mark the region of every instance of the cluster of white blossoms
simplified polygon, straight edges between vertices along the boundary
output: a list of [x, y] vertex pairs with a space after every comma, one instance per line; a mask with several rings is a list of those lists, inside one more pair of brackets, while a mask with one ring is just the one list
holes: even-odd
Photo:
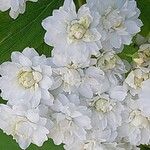
[[[11, 61], [0, 64], [0, 81], [1, 97], [8, 102], [5, 104], [0, 104], [0, 127], [7, 135], [12, 135], [22, 149], [26, 149], [31, 143], [41, 146], [49, 138], [53, 139], [54, 143], [57, 145], [63, 144], [65, 150], [139, 150], [138, 146], [141, 144], [150, 144], [150, 63], [150, 45], [147, 41], [139, 47], [139, 51], [133, 55], [133, 61], [132, 66], [126, 61], [121, 59], [117, 53], [122, 51], [124, 45], [129, 45], [132, 41], [133, 36], [139, 32], [143, 23], [138, 18], [140, 13], [135, 0], [87, 0], [87, 3], [80, 7], [77, 11], [73, 0], [65, 0], [64, 5], [57, 10], [53, 10], [53, 15], [43, 20], [42, 25], [46, 31], [44, 39], [47, 44], [54, 47], [52, 51], [52, 56], [48, 58], [42, 54], [41, 56], [32, 48], [26, 48], [22, 52], [13, 52], [11, 55]], [[15, 9], [8, 1], [7, 6], [0, 5], [0, 10], [6, 10], [11, 8], [11, 15], [14, 17], [23, 12], [26, 0], [16, 1], [19, 3]]]

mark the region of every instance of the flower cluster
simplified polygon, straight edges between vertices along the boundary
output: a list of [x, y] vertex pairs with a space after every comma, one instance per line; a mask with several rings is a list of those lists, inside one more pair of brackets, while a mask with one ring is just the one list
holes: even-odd
[[[133, 36], [139, 32], [142, 22], [138, 19], [140, 12], [136, 5], [135, 0], [87, 0], [86, 4], [80, 7], [77, 12], [73, 0], [65, 0], [64, 5], [57, 10], [53, 10], [53, 15], [43, 20], [42, 25], [46, 31], [44, 39], [47, 44], [54, 47], [52, 51], [52, 56], [48, 58], [42, 54], [41, 56], [32, 48], [26, 48], [22, 52], [13, 52], [11, 55], [11, 61], [0, 64], [0, 81], [1, 97], [8, 102], [0, 105], [0, 127], [7, 135], [12, 135], [22, 149], [26, 149], [31, 143], [41, 146], [50, 137], [56, 145], [63, 144], [66, 150], [138, 150], [139, 144], [150, 144], [150, 104], [149, 100], [150, 94], [150, 45], [147, 41], [139, 47], [139, 51], [133, 55], [133, 65], [131, 66], [127, 61], [123, 60], [118, 56], [118, 52], [122, 51], [124, 45], [129, 45], [132, 41]], [[22, 12], [20, 6], [15, 13], [15, 15]], [[11, 8], [12, 11], [14, 7], [8, 6], [3, 10]], [[127, 77], [125, 75], [131, 70]]]

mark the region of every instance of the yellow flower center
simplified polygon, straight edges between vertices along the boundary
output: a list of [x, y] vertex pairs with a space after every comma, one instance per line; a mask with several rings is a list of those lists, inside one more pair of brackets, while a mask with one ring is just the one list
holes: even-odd
[[144, 44], [140, 46], [139, 52], [138, 52], [133, 55], [133, 59], [135, 63], [139, 66], [140, 66], [144, 65], [150, 62], [150, 44]]
[[117, 61], [119, 59], [116, 55], [112, 56], [108, 56], [107, 58], [107, 55], [103, 55], [105, 56], [100, 57], [98, 60], [97, 64], [101, 69], [106, 70], [112, 69], [116, 67]]
[[38, 72], [30, 71], [21, 71], [18, 76], [18, 80], [20, 85], [21, 85], [25, 88], [29, 88], [34, 87], [36, 83], [37, 83], [42, 79], [42, 75]]
[[148, 73], [143, 74], [141, 77], [135, 77], [134, 79], [134, 83], [137, 88], [141, 88], [143, 81], [148, 80], [150, 78], [150, 74]]
[[71, 43], [77, 40], [82, 40], [80, 39], [84, 38], [85, 34], [86, 34], [89, 27], [90, 27], [90, 22], [91, 24], [89, 17], [82, 17], [78, 20], [73, 20], [68, 27], [68, 39], [70, 43], [71, 41]]
[[148, 118], [143, 116], [139, 110], [134, 110], [136, 111], [132, 111], [130, 114], [130, 118], [129, 118], [131, 122], [132, 125], [137, 126], [141, 126], [147, 128], [149, 125], [149, 119]]
[[70, 28], [70, 35], [76, 39], [78, 39], [78, 40], [82, 38], [86, 32], [86, 30], [83, 25], [79, 24], [80, 23], [77, 23], [73, 24]]
[[107, 112], [111, 111], [114, 107], [116, 104], [109, 101], [109, 100], [102, 98], [98, 100], [95, 102], [95, 107], [97, 111], [106, 113]]

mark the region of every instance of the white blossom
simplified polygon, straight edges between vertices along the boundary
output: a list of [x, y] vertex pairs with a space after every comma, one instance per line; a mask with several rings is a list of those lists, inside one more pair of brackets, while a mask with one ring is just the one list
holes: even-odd
[[139, 104], [138, 103], [138, 99], [135, 97], [133, 97], [129, 95], [128, 96], [126, 100], [126, 108], [124, 114], [124, 118], [122, 126], [119, 127], [118, 130], [119, 137], [121, 137], [125, 139], [133, 145], [148, 144], [150, 143], [150, 121], [149, 116], [146, 116], [144, 112], [145, 111], [140, 110]]
[[78, 139], [72, 144], [67, 144], [64, 146], [66, 150], [76, 150], [74, 149], [83, 150], [104, 150], [102, 149], [104, 144], [110, 144], [115, 140], [117, 135], [116, 132], [111, 130], [112, 129], [108, 129], [102, 130], [101, 128], [97, 129], [94, 128], [94, 125], [91, 130], [87, 132], [87, 136], [86, 140], [78, 140]]
[[112, 50], [112, 48], [118, 49], [122, 48], [124, 44], [127, 45], [131, 44], [131, 41], [134, 35], [140, 31], [140, 27], [142, 26], [142, 22], [138, 19], [140, 12], [138, 8], [135, 0], [93, 0], [91, 3], [91, 0], [87, 0], [87, 4], [90, 8], [91, 11], [98, 11], [100, 15], [99, 16], [100, 21], [99, 22], [99, 31], [102, 35], [102, 45], [104, 50]]
[[53, 96], [49, 93], [48, 89], [52, 86], [53, 82], [52, 76], [52, 69], [49, 65], [47, 59], [44, 55], [40, 56], [38, 54], [34, 49], [30, 48], [25, 48], [22, 53], [18, 52], [13, 52], [11, 56], [11, 58], [12, 62], [4, 62], [4, 63], [0, 65], [0, 75], [3, 77], [0, 77], [0, 86], [1, 92], [2, 90], [1, 96], [4, 100], [8, 100], [10, 104], [16, 104], [23, 103], [30, 106], [35, 107], [39, 105], [40, 101], [45, 100], [42, 102], [46, 101], [50, 101], [46, 103], [51, 103], [51, 98], [53, 101]]
[[38, 108], [34, 109], [28, 109], [24, 106], [15, 106], [15, 105], [12, 107], [5, 105], [1, 104], [0, 107], [0, 128], [8, 135], [12, 135], [22, 149], [26, 149], [31, 143], [35, 144], [38, 146], [42, 146], [45, 141], [49, 139], [48, 138], [47, 135], [49, 134], [49, 130], [45, 127], [47, 120], [46, 118], [43, 118], [39, 116], [39, 112]]
[[92, 118], [91, 116], [92, 121], [92, 125], [94, 128], [103, 129], [108, 128], [114, 130], [116, 130], [118, 126], [121, 126], [122, 124], [122, 112], [124, 111], [124, 107], [121, 102], [125, 99], [127, 95], [127, 91], [122, 87], [121, 86], [119, 87], [115, 87], [115, 88], [108, 91], [109, 94], [106, 94], [104, 93], [95, 97], [92, 99], [87, 100], [89, 104], [88, 104], [92, 111]]
[[75, 143], [72, 145], [66, 145], [64, 146], [66, 150], [77, 150], [75, 149], [82, 150], [124, 150], [126, 149], [121, 149], [116, 147], [117, 143], [106, 143], [104, 144], [98, 141], [99, 140], [94, 140], [95, 139], [91, 140], [88, 140], [84, 142], [82, 141], [77, 142], [79, 143]]
[[82, 80], [81, 75], [82, 69], [77, 69], [65, 67], [59, 67], [61, 68], [57, 68], [53, 69], [53, 71], [56, 77], [57, 77], [57, 81], [59, 80], [60, 83], [61, 81], [61, 86], [60, 84], [62, 91], [70, 93], [75, 92], [77, 91], [81, 83], [81, 78]]
[[129, 89], [131, 94], [134, 95], [139, 93], [139, 89], [140, 91], [143, 83], [143, 81], [144, 81], [148, 80], [150, 77], [150, 70], [149, 68], [145, 68], [141, 67], [143, 68], [137, 68], [130, 72], [126, 79], [125, 80], [125, 85], [126, 83]]
[[149, 66], [150, 68], [150, 44], [148, 43], [144, 44], [142, 44], [139, 48], [138, 52], [134, 54], [135, 56], [134, 55], [133, 60], [136, 64], [135, 65], [139, 67], [148, 67]]
[[102, 93], [108, 90], [110, 87], [109, 81], [104, 72], [99, 68], [92, 66], [84, 70], [84, 76], [82, 77], [82, 81], [80, 86], [78, 90], [79, 90], [79, 93], [83, 96], [87, 98], [93, 98], [94, 94]]
[[9, 15], [14, 19], [16, 19], [17, 18], [19, 14], [23, 14], [25, 12], [26, 6], [26, 2], [29, 1], [36, 2], [39, 0], [1, 0], [0, 3], [0, 11], [6, 11], [10, 9]]
[[68, 144], [74, 143], [77, 139], [81, 140], [85, 140], [86, 138], [86, 129], [91, 129], [91, 121], [89, 117], [90, 113], [87, 108], [87, 107], [79, 105], [80, 101], [78, 96], [76, 95], [69, 95], [68, 97], [64, 96], [66, 95], [60, 94], [54, 102], [54, 104], [52, 107], [52, 108], [54, 112], [52, 115], [54, 126], [50, 131], [49, 137], [53, 139], [55, 144], [59, 145], [59, 144], [63, 143]]
[[53, 16], [50, 16], [43, 21], [42, 24], [45, 30], [47, 31], [45, 35], [45, 42], [49, 45], [54, 46], [53, 54], [55, 63], [58, 65], [65, 65], [73, 63], [78, 64], [76, 63], [85, 64], [89, 61], [91, 55], [96, 55], [98, 54], [101, 47], [100, 39], [101, 37], [100, 33], [97, 31], [97, 27], [99, 20], [98, 18], [97, 20], [97, 13], [93, 13], [92, 15], [89, 9], [86, 5], [81, 6], [77, 13], [76, 12], [75, 4], [74, 4], [73, 0], [65, 0], [64, 5], [57, 10], [53, 10]]
[[121, 58], [120, 58], [116, 55], [114, 51], [109, 51], [111, 52], [105, 52], [98, 56], [97, 61], [97, 65], [96, 63], [97, 67], [98, 67], [104, 71], [109, 80], [113, 87], [114, 86], [115, 86], [123, 82], [125, 77], [124, 78], [125, 73], [127, 73], [130, 68], [130, 66], [128, 62], [121, 60]]
[[95, 138], [84, 141], [80, 141], [76, 142], [73, 144], [69, 145], [65, 145], [64, 148], [67, 150], [77, 150], [75, 149], [80, 150], [139, 150], [141, 149], [135, 146], [130, 144], [131, 143], [115, 142], [100, 142], [99, 139], [96, 138], [94, 139]]

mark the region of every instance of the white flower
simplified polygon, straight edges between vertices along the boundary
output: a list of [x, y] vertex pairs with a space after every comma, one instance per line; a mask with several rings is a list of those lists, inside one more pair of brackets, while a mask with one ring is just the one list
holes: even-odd
[[102, 93], [106, 91], [110, 88], [109, 82], [103, 71], [97, 67], [91, 66], [87, 68], [76, 68], [69, 66], [67, 67], [60, 67], [53, 69], [54, 75], [56, 77], [56, 81], [55, 82], [59, 81], [59, 88], [54, 91], [58, 91], [59, 89], [59, 93], [63, 92], [73, 93], [77, 93], [87, 98], [92, 98], [94, 94], [101, 93]]
[[64, 67], [60, 67], [60, 68], [53, 69], [53, 73], [54, 71], [56, 78], [57, 76], [57, 80], [61, 80], [59, 81], [63, 84], [61, 84], [62, 91], [64, 91], [70, 93], [77, 91], [79, 86], [80, 86], [81, 80], [81, 73], [79, 72], [83, 71], [81, 69], [77, 69]]
[[108, 80], [104, 72], [99, 68], [92, 66], [84, 70], [84, 76], [82, 78], [82, 82], [78, 90], [79, 90], [79, 93], [83, 96], [87, 98], [93, 98], [94, 93], [95, 94], [102, 93], [106, 91], [110, 88], [110, 85]]
[[[66, 150], [76, 150], [74, 149], [83, 150], [108, 150], [109, 146], [110, 146], [110, 150], [111, 150], [111, 148], [116, 148], [111, 146], [112, 142], [114, 142], [117, 136], [117, 130], [116, 132], [117, 127], [121, 125], [122, 121], [122, 116], [121, 116], [124, 109], [123, 105], [121, 103], [125, 98], [127, 94], [127, 92], [123, 87], [119, 86], [118, 86], [106, 92], [110, 93], [108, 94], [102, 94], [99, 96], [97, 96], [92, 99], [87, 99], [87, 104], [86, 104], [89, 109], [91, 109], [92, 114], [91, 117], [91, 122], [92, 128], [87, 133], [86, 140], [80, 140], [76, 139], [76, 141], [72, 144], [64, 143], [66, 144], [65, 147]], [[84, 99], [81, 99], [81, 103], [83, 103]], [[120, 150], [119, 147], [118, 150]]]
[[89, 117], [88, 116], [90, 112], [88, 110], [85, 106], [80, 106], [79, 103], [79, 97], [76, 95], [68, 95], [68, 99], [65, 95], [61, 94], [60, 94], [54, 102], [54, 104], [51, 108], [55, 111], [54, 112], [52, 115], [54, 126], [50, 131], [49, 137], [53, 139], [55, 144], [59, 145], [59, 144], [63, 143], [68, 144], [74, 143], [77, 139], [81, 140], [85, 140], [86, 138], [86, 129], [91, 129], [91, 122]]
[[16, 19], [17, 18], [19, 14], [23, 14], [25, 12], [26, 4], [27, 1], [37, 2], [39, 0], [0, 0], [0, 11], [6, 11], [10, 9], [9, 15], [14, 19]]
[[83, 141], [79, 141], [74, 143], [70, 145], [64, 145], [65, 150], [139, 150], [141, 149], [135, 146], [130, 144], [131, 143], [115, 142], [101, 142], [97, 139], [96, 138], [94, 139]]
[[124, 117], [122, 127], [121, 125], [118, 129], [119, 138], [120, 137], [131, 143], [132, 145], [149, 144], [150, 142], [150, 117], [145, 115], [145, 112], [140, 110], [139, 104], [138, 103], [138, 99], [135, 97], [128, 96], [128, 98], [126, 100], [126, 108], [124, 113]]
[[[98, 18], [97, 20], [97, 13], [95, 13], [91, 14], [88, 7], [85, 5], [81, 6], [81, 7], [78, 11], [78, 13], [76, 13], [76, 9], [73, 0], [65, 0], [64, 5], [57, 10], [53, 10], [53, 16], [51, 16], [45, 19], [42, 23], [43, 27], [47, 31], [45, 37], [45, 42], [49, 45], [54, 46], [53, 54], [55, 63], [59, 64], [60, 66], [65, 65], [73, 63], [78, 64], [76, 63], [84, 64], [89, 61], [91, 55], [96, 55], [98, 54], [101, 47], [100, 39], [101, 37], [100, 33], [97, 31], [97, 27], [99, 20]], [[61, 59], [61, 63], [60, 65], [60, 61]]]
[[148, 44], [145, 44], [141, 45], [137, 53], [133, 54], [135, 55], [133, 58], [133, 59], [137, 66], [141, 67], [144, 66], [142, 67], [150, 66], [150, 44], [146, 43]]
[[41, 118], [39, 115], [39, 111], [36, 107], [36, 109], [29, 109], [29, 110], [24, 106], [16, 106], [10, 107], [6, 105], [1, 104], [0, 107], [0, 128], [8, 135], [12, 135], [14, 139], [18, 142], [19, 146], [23, 149], [25, 149], [32, 143], [37, 145], [38, 146], [42, 146], [45, 141], [48, 140], [47, 135], [49, 132], [49, 131], [45, 126], [47, 121], [46, 118]]
[[148, 68], [136, 68], [135, 70], [131, 71], [125, 80], [125, 85], [126, 83], [132, 95], [134, 95], [138, 93], [139, 93], [139, 91], [141, 88], [144, 80], [145, 81], [149, 79], [150, 79], [150, 69]]
[[100, 15], [99, 17], [100, 21], [99, 26], [99, 31], [102, 35], [102, 41], [103, 49], [106, 50], [110, 50], [113, 48], [120, 49], [123, 45], [124, 44], [129, 45], [131, 42], [133, 36], [140, 31], [140, 27], [142, 26], [142, 22], [138, 19], [140, 12], [138, 8], [137, 9], [136, 1], [134, 0], [93, 0], [91, 3], [91, 0], [87, 0], [88, 6], [89, 6], [91, 11], [98, 11]]
[[109, 128], [115, 131], [119, 125], [120, 126], [122, 123], [122, 112], [124, 111], [124, 107], [121, 102], [125, 99], [127, 95], [127, 91], [121, 86], [118, 86], [111, 89], [110, 90], [106, 92], [110, 94], [106, 94], [104, 93], [100, 95], [95, 97], [92, 99], [87, 100], [88, 104], [92, 111], [92, 116], [91, 118], [92, 122], [92, 126], [95, 128], [105, 130], [103, 129]]
[[116, 55], [114, 51], [109, 51], [111, 52], [105, 52], [100, 55], [97, 59], [97, 67], [98, 67], [104, 71], [109, 80], [114, 86], [120, 84], [118, 83], [124, 81], [124, 77], [125, 73], [127, 73], [130, 67], [129, 63], [126, 62], [122, 60]]
[[126, 70], [124, 62], [120, 59], [122, 58], [118, 58], [120, 57], [116, 55], [114, 51], [109, 51], [111, 52], [105, 52], [100, 55], [97, 59], [97, 66], [101, 68], [102, 70], [106, 71], [110, 70], [113, 74], [122, 74], [127, 72], [127, 70]]
[[0, 66], [0, 75], [3, 77], [0, 77], [0, 88], [2, 92], [1, 95], [3, 99], [8, 100], [11, 105], [16, 104], [23, 103], [27, 105], [32, 105], [30, 106], [35, 107], [40, 104], [41, 99], [43, 99], [49, 101], [51, 100], [52, 96], [49, 92], [48, 90], [52, 85], [52, 81], [53, 81], [51, 76], [52, 74], [52, 70], [50, 66], [48, 64], [47, 59], [44, 55], [40, 56], [38, 54], [34, 49], [30, 48], [26, 48], [22, 53], [18, 52], [13, 52], [11, 56], [11, 58], [12, 62], [5, 62], [1, 65]]
[[95, 130], [93, 127], [90, 131], [88, 131], [86, 140], [81, 140], [77, 139], [73, 144], [68, 144], [67, 146], [67, 144], [63, 147], [67, 150], [77, 150], [75, 149], [80, 150], [103, 150], [103, 145], [105, 145], [110, 144], [111, 146], [111, 142], [113, 142], [116, 138], [117, 135], [116, 132], [112, 131], [109, 129], [102, 130], [100, 129]]

